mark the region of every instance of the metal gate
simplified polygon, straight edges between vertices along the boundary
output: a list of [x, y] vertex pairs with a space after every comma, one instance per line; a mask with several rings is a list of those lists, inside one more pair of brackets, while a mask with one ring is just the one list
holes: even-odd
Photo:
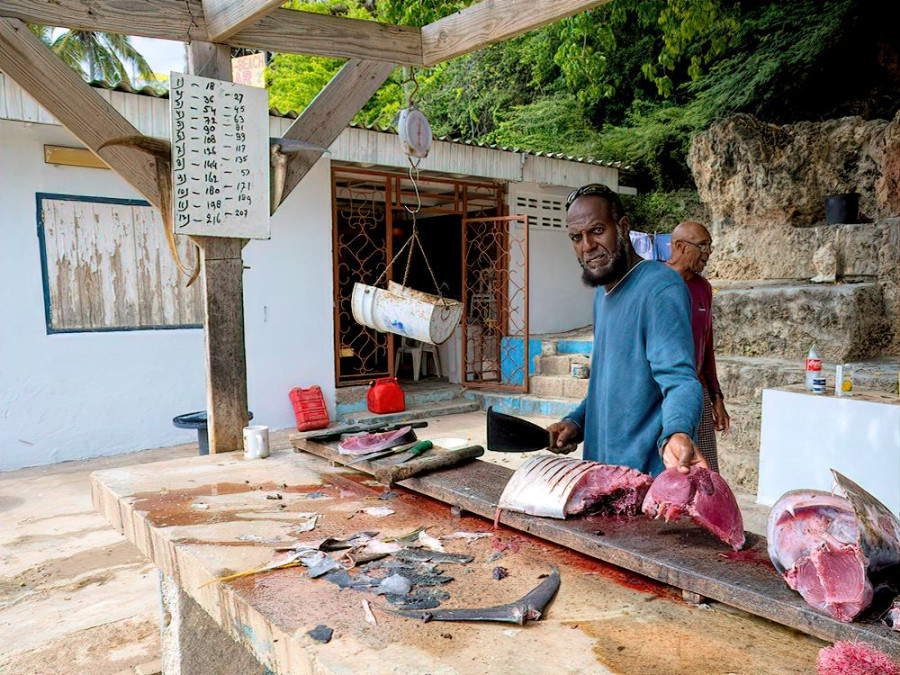
[[463, 219], [463, 300], [465, 307], [463, 323], [463, 385], [470, 387], [487, 386], [527, 391], [529, 376], [528, 289], [528, 235], [527, 216], [498, 217]]
[[[460, 228], [464, 215], [495, 215], [503, 212], [503, 184], [460, 180], [423, 175], [414, 186], [408, 175], [340, 166], [332, 166], [334, 286], [335, 359], [336, 385], [343, 386], [361, 383], [393, 373], [394, 337], [357, 324], [352, 318], [351, 299], [354, 282], [372, 284], [381, 276], [396, 250], [402, 246], [409, 219], [406, 209], [421, 200], [420, 227], [423, 231], [430, 227], [448, 227], [448, 219], [454, 220], [454, 227]], [[435, 271], [453, 269], [455, 287], [447, 297], [461, 299], [460, 279], [461, 255], [458, 246], [452, 251], [441, 251], [444, 255], [432, 260]], [[405, 269], [388, 270], [387, 278], [401, 280]], [[434, 293], [429, 283], [421, 290]], [[453, 234], [453, 242], [459, 242], [458, 234]]]

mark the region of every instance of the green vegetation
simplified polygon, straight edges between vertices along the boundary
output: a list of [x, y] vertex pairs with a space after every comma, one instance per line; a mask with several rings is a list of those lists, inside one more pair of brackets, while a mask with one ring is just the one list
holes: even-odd
[[[890, 30], [900, 10], [866, 0], [798, 0], [789, 3], [767, 0], [612, 0], [607, 5], [416, 74], [419, 87], [415, 100], [429, 117], [437, 134], [528, 149], [553, 151], [624, 162], [636, 168], [642, 190], [650, 191], [634, 208], [645, 213], [647, 224], [672, 220], [653, 190], [691, 189], [693, 184], [685, 159], [691, 137], [718, 119], [742, 111], [776, 123], [844, 115], [893, 116], [900, 103], [900, 51]], [[303, 3], [293, 0], [293, 8], [420, 26], [470, 4], [472, 0], [331, 0]], [[341, 65], [337, 60], [276, 54], [268, 72], [272, 104], [281, 109], [302, 110]], [[399, 69], [356, 119], [363, 123], [389, 125], [411, 90], [408, 70]]]
[[119, 34], [77, 30], [65, 30], [54, 38], [53, 29], [47, 26], [29, 25], [30, 30], [53, 50], [65, 63], [87, 80], [103, 80], [114, 84], [121, 82], [132, 84], [128, 66], [133, 66], [140, 78], [149, 83], [154, 84], [159, 80], [144, 58], [132, 45], [128, 36]]

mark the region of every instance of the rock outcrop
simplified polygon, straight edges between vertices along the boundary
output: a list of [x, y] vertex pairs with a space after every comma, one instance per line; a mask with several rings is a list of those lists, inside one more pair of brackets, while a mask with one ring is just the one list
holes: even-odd
[[855, 192], [860, 193], [860, 213], [866, 222], [900, 216], [900, 115], [890, 122], [883, 120], [865, 121], [858, 117], [780, 126], [764, 123], [749, 115], [741, 114], [719, 122], [694, 138], [688, 159], [702, 202], [710, 209], [713, 222], [769, 228], [782, 226], [809, 227], [824, 222], [824, 198], [831, 194]]
[[[719, 465], [728, 483], [755, 492], [758, 476], [761, 389], [803, 382], [802, 360], [811, 343], [817, 344], [831, 374], [835, 363], [862, 360], [853, 367], [857, 375], [868, 374], [858, 385], [895, 393], [900, 342], [900, 113], [891, 121], [855, 117], [779, 126], [764, 123], [748, 115], [738, 115], [717, 123], [695, 137], [688, 158], [702, 203], [709, 209], [714, 248], [707, 271], [715, 289], [714, 316], [720, 380], [733, 421], [732, 433], [719, 437]], [[825, 198], [830, 194], [858, 192], [860, 222], [834, 225], [825, 224]], [[839, 283], [810, 284], [809, 279], [829, 280], [834, 273]]]

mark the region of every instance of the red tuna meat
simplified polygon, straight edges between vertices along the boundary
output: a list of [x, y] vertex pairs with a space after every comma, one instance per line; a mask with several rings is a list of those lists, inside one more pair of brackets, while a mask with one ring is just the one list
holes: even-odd
[[633, 516], [639, 513], [646, 494], [652, 483], [652, 478], [648, 475], [624, 466], [598, 464], [585, 475], [578, 484], [566, 504], [566, 515], [572, 515], [584, 512], [605, 514]]
[[502, 509], [539, 516], [563, 519], [567, 516], [588, 512], [612, 515], [636, 515], [653, 478], [631, 468], [551, 455], [538, 455], [525, 461], [510, 478], [501, 495], [498, 505], [497, 519]]
[[[874, 547], [861, 537], [858, 515], [849, 501], [842, 497], [816, 490], [799, 490], [786, 493], [774, 505], [768, 520], [767, 531], [769, 555], [775, 567], [791, 588], [799, 592], [809, 605], [843, 622], [850, 622], [871, 604], [873, 597], [873, 587], [867, 575], [877, 566], [872, 564], [873, 558], [882, 559]], [[892, 564], [891, 559], [885, 558], [884, 564]]]
[[661, 517], [669, 522], [686, 516], [693, 522], [716, 536], [739, 551], [746, 543], [741, 512], [733, 493], [719, 474], [700, 467], [692, 467], [687, 475], [679, 472], [677, 468], [666, 469], [655, 479], [643, 503], [643, 512], [653, 518]]

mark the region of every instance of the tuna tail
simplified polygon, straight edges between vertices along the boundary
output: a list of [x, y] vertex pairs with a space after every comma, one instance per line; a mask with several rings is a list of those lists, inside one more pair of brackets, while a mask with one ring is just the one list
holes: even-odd
[[138, 134], [117, 137], [110, 139], [99, 146], [98, 151], [108, 147], [119, 146], [133, 148], [149, 154], [156, 158], [157, 176], [157, 181], [160, 194], [160, 211], [170, 254], [176, 266], [181, 273], [189, 277], [186, 287], [190, 286], [199, 277], [201, 261], [199, 247], [195, 247], [195, 262], [193, 270], [189, 269], [181, 259], [175, 239], [171, 209], [172, 200], [171, 165], [171, 144], [167, 141], [148, 136]]
[[395, 611], [390, 613], [409, 618], [421, 618], [424, 622], [441, 621], [479, 622], [478, 621], [510, 623], [524, 625], [527, 621], [541, 619], [547, 606], [555, 596], [560, 586], [560, 577], [558, 569], [554, 566], [550, 574], [537, 586], [516, 602], [488, 608], [448, 609], [421, 612], [409, 611]]

